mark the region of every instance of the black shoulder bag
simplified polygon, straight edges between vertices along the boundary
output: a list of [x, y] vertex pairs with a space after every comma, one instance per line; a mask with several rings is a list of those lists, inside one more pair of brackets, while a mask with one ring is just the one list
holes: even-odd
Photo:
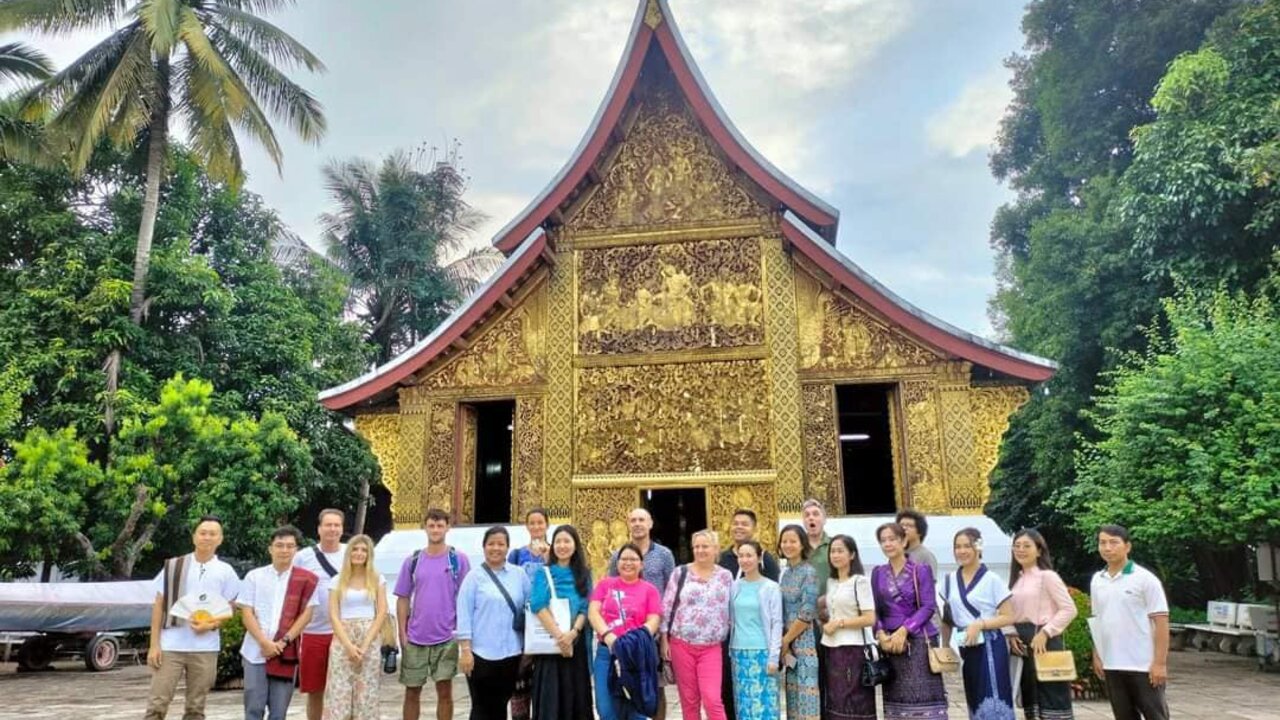
[[525, 615], [516, 606], [506, 589], [489, 566], [486, 563], [483, 567], [485, 571], [499, 590], [509, 607], [513, 615], [512, 628], [517, 634], [522, 636], [525, 628]]
[[[874, 639], [867, 641], [867, 628], [863, 627], [862, 631], [864, 642], [863, 648], [864, 660], [861, 671], [860, 682], [863, 687], [870, 688], [889, 683], [894, 678], [894, 670], [889, 660], [881, 653]], [[857, 613], [861, 614], [862, 609], [857, 590], [857, 577], [849, 578], [854, 584], [855, 601]]]

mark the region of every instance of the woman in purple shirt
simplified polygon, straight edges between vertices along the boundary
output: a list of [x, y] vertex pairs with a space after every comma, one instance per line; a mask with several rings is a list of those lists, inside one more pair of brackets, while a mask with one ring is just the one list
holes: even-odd
[[893, 666], [895, 676], [884, 687], [885, 720], [934, 720], [947, 718], [947, 699], [942, 677], [929, 671], [928, 646], [938, 633], [930, 621], [936, 610], [935, 580], [929, 566], [913, 562], [905, 554], [905, 531], [898, 523], [887, 523], [876, 529], [877, 540], [888, 562], [875, 568], [872, 574], [872, 585], [876, 608], [876, 639]]

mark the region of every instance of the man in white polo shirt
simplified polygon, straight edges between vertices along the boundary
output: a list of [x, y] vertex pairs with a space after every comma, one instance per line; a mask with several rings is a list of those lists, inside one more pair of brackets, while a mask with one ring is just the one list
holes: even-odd
[[298, 552], [293, 564], [314, 573], [318, 578], [316, 597], [318, 605], [303, 633], [301, 644], [301, 657], [298, 690], [307, 695], [307, 720], [321, 720], [333, 631], [329, 617], [329, 592], [331, 584], [343, 565], [347, 548], [340, 540], [344, 529], [345, 515], [341, 510], [330, 508], [320, 511], [318, 521], [319, 544]]
[[1129, 559], [1131, 545], [1128, 529], [1117, 525], [1104, 525], [1098, 531], [1099, 553], [1108, 565], [1094, 575], [1091, 582], [1092, 626], [1095, 644], [1093, 667], [1095, 674], [1106, 681], [1114, 716], [1118, 720], [1166, 720], [1170, 717], [1164, 693], [1168, 675], [1167, 660], [1170, 633], [1167, 600], [1160, 580], [1148, 570]]
[[153, 669], [145, 720], [164, 720], [178, 685], [185, 675], [186, 689], [184, 718], [203, 718], [206, 698], [215, 681], [220, 642], [219, 626], [231, 616], [186, 620], [174, 617], [169, 613], [177, 600], [192, 595], [216, 595], [230, 603], [237, 597], [240, 585], [239, 577], [231, 566], [217, 558], [216, 551], [223, 539], [222, 522], [215, 516], [204, 516], [197, 522], [193, 534], [194, 553], [168, 559], [155, 581], [156, 596], [152, 612], [148, 664]]

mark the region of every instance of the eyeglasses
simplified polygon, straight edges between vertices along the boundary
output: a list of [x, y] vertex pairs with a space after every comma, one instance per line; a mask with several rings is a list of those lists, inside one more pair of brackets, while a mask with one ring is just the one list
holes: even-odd
[[637, 563], [642, 562], [639, 558], [623, 557], [618, 559], [620, 563]]

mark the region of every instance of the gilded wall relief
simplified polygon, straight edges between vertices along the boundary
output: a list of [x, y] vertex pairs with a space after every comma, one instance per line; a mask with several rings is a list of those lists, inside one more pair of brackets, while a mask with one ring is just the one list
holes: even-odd
[[573, 391], [574, 375], [573, 362], [575, 339], [574, 252], [556, 253], [547, 284], [548, 306], [547, 339], [547, 380], [548, 392], [545, 402], [544, 428], [545, 438], [543, 469], [546, 507], [554, 518], [570, 518], [573, 446], [574, 442], [573, 431], [576, 416]]
[[457, 460], [461, 465], [458, 471], [456, 482], [460, 487], [460, 504], [456, 517], [458, 523], [469, 524], [474, 522], [475, 510], [476, 473], [478, 434], [478, 412], [474, 406], [462, 404], [457, 407], [458, 417], [458, 430], [461, 446]]
[[706, 487], [708, 512], [712, 529], [716, 530], [722, 547], [730, 547], [732, 543], [730, 531], [734, 510], [741, 508], [751, 509], [757, 514], [758, 519], [756, 538], [767, 550], [774, 553], [776, 547], [778, 516], [775, 483], [729, 485], [715, 484]]
[[521, 522], [529, 510], [543, 506], [543, 398], [535, 396], [517, 398], [512, 451], [513, 466], [512, 479], [512, 522]]
[[979, 484], [980, 494], [974, 510], [981, 511], [990, 495], [990, 475], [997, 463], [1000, 445], [1009, 425], [1011, 415], [1029, 399], [1029, 390], [1022, 386], [988, 386], [971, 389], [970, 405], [973, 419], [974, 437], [973, 463]]
[[456, 474], [455, 462], [456, 452], [455, 426], [457, 417], [457, 404], [452, 402], [431, 403], [430, 412], [420, 417], [429, 422], [422, 473], [426, 508], [438, 508], [450, 512], [454, 510], [453, 503]]
[[380, 413], [376, 414], [360, 414], [355, 417], [356, 432], [368, 441], [381, 469], [383, 485], [391, 492], [393, 522], [397, 524], [407, 524], [421, 521], [421, 495], [415, 495], [411, 480], [405, 476], [414, 459], [408, 452], [409, 444], [406, 440], [406, 433], [412, 435], [413, 420], [405, 422], [399, 413]]
[[793, 264], [778, 236], [761, 240], [761, 250], [766, 279], [767, 333], [770, 352], [769, 373], [772, 390], [771, 405], [771, 419], [774, 442], [773, 460], [776, 471], [778, 508], [784, 512], [800, 512], [804, 497], [803, 486], [804, 482], [801, 409], [801, 391], [798, 375], [799, 348], [798, 344]]
[[626, 487], [607, 488], [578, 488], [574, 490], [573, 519], [582, 536], [588, 561], [596, 578], [605, 577], [612, 551], [630, 541], [626, 519], [639, 500], [638, 489]]
[[637, 90], [639, 105], [637, 118], [619, 148], [615, 159], [603, 174], [599, 187], [568, 224], [572, 230], [597, 230], [757, 218], [768, 212], [734, 176], [716, 153], [714, 143], [705, 133], [677, 89], [670, 74], [656, 82], [646, 83]]
[[442, 389], [517, 386], [540, 381], [545, 373], [546, 319], [546, 297], [544, 292], [536, 291], [472, 342], [471, 346], [422, 379], [418, 385], [408, 391], [411, 403], [417, 395], [426, 395]]
[[892, 369], [926, 365], [939, 359], [934, 353], [907, 338], [866, 311], [837, 296], [804, 271], [795, 273], [800, 348], [800, 367], [804, 370], [851, 370]]
[[770, 444], [769, 387], [764, 361], [740, 361], [592, 368], [580, 369], [578, 385], [578, 434], [576, 463], [579, 474], [621, 474], [761, 469], [770, 467]]
[[844, 507], [840, 502], [841, 477], [834, 386], [827, 384], [806, 384], [802, 386], [803, 420], [803, 440], [805, 463], [805, 497], [821, 500], [833, 515]]
[[758, 345], [764, 341], [763, 308], [759, 239], [753, 238], [730, 239], [583, 250], [579, 256], [578, 348], [585, 355], [628, 353]]
[[936, 381], [930, 379], [905, 381], [901, 384], [902, 400], [906, 433], [907, 475], [911, 507], [926, 513], [949, 514], [950, 508], [941, 453], [941, 434]]

